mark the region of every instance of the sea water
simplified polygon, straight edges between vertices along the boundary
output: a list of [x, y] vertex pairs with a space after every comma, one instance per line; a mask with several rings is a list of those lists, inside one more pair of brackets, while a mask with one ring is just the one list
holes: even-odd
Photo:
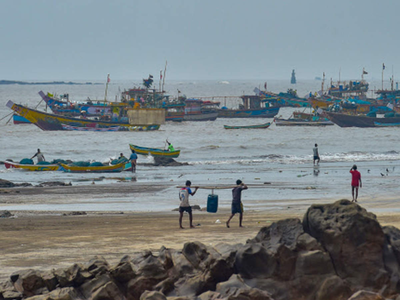
[[[360, 191], [360, 198], [396, 197], [399, 193], [398, 182], [400, 171], [399, 128], [341, 128], [337, 126], [317, 127], [278, 127], [274, 124], [268, 129], [225, 130], [223, 125], [251, 125], [264, 123], [273, 119], [229, 119], [219, 118], [215, 121], [197, 122], [166, 123], [156, 132], [99, 132], [43, 131], [34, 125], [15, 125], [7, 123], [11, 111], [5, 105], [8, 100], [34, 108], [44, 110], [45, 106], [37, 93], [41, 90], [57, 94], [69, 94], [71, 100], [104, 100], [105, 84], [79, 85], [0, 85], [0, 118], [4, 118], [0, 123], [0, 160], [11, 159], [15, 161], [32, 157], [39, 147], [48, 161], [55, 159], [69, 159], [75, 161], [93, 160], [105, 162], [118, 157], [120, 153], [130, 156], [129, 144], [155, 148], [165, 148], [167, 139], [182, 153], [176, 160], [187, 165], [175, 167], [152, 167], [153, 158], [149, 156], [139, 156], [136, 174], [126, 172], [113, 174], [75, 174], [60, 172], [30, 172], [6, 168], [0, 164], [0, 178], [17, 183], [28, 182], [34, 185], [48, 181], [64, 181], [73, 185], [98, 184], [133, 185], [148, 184], [163, 185], [167, 188], [161, 192], [137, 194], [134, 198], [127, 195], [114, 195], [75, 197], [69, 201], [34, 201], [18, 204], [9, 203], [0, 205], [0, 209], [41, 210], [140, 211], [167, 211], [178, 206], [178, 192], [176, 186], [184, 184], [186, 180], [191, 180], [193, 185], [205, 185], [209, 186], [232, 185], [239, 179], [251, 185], [249, 190], [243, 192], [243, 201], [247, 209], [281, 209], [301, 203], [310, 204], [321, 199], [332, 199], [351, 198], [349, 169], [356, 163], [362, 175], [363, 187]], [[211, 100], [221, 101], [221, 106], [238, 107], [240, 100], [239, 95], [254, 94], [254, 88], [264, 88], [264, 81], [231, 81], [171, 81], [164, 87], [173, 98], [184, 94], [188, 97], [207, 97]], [[271, 80], [267, 84], [268, 90], [275, 92], [285, 91], [289, 88], [297, 89], [299, 96], [320, 90], [322, 81], [299, 81], [295, 86], [286, 81]], [[140, 85], [140, 81], [115, 81], [110, 83], [107, 97], [109, 101], [118, 100], [121, 91]], [[228, 208], [231, 200], [231, 190], [214, 190], [219, 196], [219, 207]], [[207, 196], [213, 191], [201, 189], [190, 201], [205, 207]], [[319, 167], [314, 167], [312, 160], [314, 143], [318, 144], [321, 161]], [[288, 119], [295, 109], [308, 112], [309, 109], [281, 108], [278, 115]]]

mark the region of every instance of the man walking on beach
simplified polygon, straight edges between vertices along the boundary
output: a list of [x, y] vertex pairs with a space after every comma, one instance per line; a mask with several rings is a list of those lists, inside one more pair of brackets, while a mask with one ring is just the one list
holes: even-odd
[[183, 213], [186, 211], [189, 215], [190, 228], [195, 228], [192, 223], [193, 219], [192, 214], [192, 209], [189, 203], [189, 195], [195, 196], [194, 195], [198, 189], [198, 187], [195, 188], [194, 192], [192, 192], [191, 187], [190, 189], [191, 183], [188, 179], [185, 184], [186, 186], [179, 191], [180, 204], [179, 209], [180, 214], [179, 221], [180, 228], [183, 229], [182, 223]]
[[135, 173], [136, 169], [137, 159], [138, 158], [137, 155], [133, 149], [131, 149], [132, 152], [129, 158], [129, 159], [131, 163], [131, 167], [132, 173]]
[[232, 189], [232, 198], [231, 215], [226, 223], [227, 228], [230, 228], [229, 224], [231, 220], [236, 213], [239, 213], [239, 226], [242, 227], [243, 213], [243, 206], [241, 200], [241, 194], [242, 190], [245, 190], [249, 188], [240, 180], [236, 180], [236, 187]]
[[41, 162], [45, 161], [45, 157], [44, 157], [43, 153], [41, 153], [40, 149], [37, 149], [37, 153], [30, 159], [34, 159], [32, 158], [37, 157], [37, 161], [38, 163]]
[[357, 202], [358, 194], [358, 189], [362, 187], [361, 175], [359, 171], [357, 171], [357, 167], [356, 165], [352, 165], [354, 166], [350, 169], [350, 173], [352, 174], [352, 179], [351, 183], [352, 189], [352, 195], [353, 199], [352, 202]]
[[319, 165], [320, 159], [318, 151], [318, 146], [316, 143], [315, 146], [313, 149], [313, 162], [314, 166], [316, 161], [317, 161], [317, 165]]

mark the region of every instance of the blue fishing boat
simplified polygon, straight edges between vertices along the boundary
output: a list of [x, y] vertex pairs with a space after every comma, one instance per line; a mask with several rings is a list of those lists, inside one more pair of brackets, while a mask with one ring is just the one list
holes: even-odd
[[271, 122], [269, 122], [267, 123], [255, 125], [250, 125], [238, 126], [234, 126], [224, 125], [224, 128], [227, 129], [263, 129], [268, 128], [271, 124]]

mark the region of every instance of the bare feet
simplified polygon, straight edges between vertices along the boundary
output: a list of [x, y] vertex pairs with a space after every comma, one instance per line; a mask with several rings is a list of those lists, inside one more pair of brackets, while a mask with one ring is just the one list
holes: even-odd
[[227, 228], [230, 228], [228, 221], [227, 223], [226, 221], [226, 224]]
[[195, 228], [195, 226], [191, 225], [190, 228]]
[[184, 227], [180, 226], [180, 229], [184, 229]]
[[238, 226], [243, 228], [245, 226], [240, 225]]

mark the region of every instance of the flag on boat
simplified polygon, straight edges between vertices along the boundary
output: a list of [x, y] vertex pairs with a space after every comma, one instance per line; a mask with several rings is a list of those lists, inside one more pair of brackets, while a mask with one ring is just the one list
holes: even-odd
[[254, 90], [253, 90], [256, 95], [261, 95], [261, 90], [259, 88], [255, 87]]
[[385, 64], [383, 62], [383, 70], [385, 70]]
[[364, 70], [363, 69], [363, 74], [368, 74], [368, 72]]
[[111, 82], [110, 81], [110, 74], [108, 74], [107, 79], [107, 83]]
[[389, 109], [393, 110], [394, 106], [392, 103], [388, 103], [387, 106]]
[[160, 70], [160, 80], [162, 80], [162, 70]]

